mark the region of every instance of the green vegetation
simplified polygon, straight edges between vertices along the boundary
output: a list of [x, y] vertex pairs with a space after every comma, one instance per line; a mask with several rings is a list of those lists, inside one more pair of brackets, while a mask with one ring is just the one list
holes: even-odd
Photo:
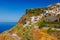
[[51, 34], [52, 32], [56, 32], [56, 29], [53, 30], [52, 27], [48, 27], [50, 28], [47, 30], [47, 33]]
[[31, 33], [30, 35], [31, 27], [29, 26], [27, 26], [23, 32], [22, 35], [22, 40], [33, 40]]
[[53, 27], [57, 28], [60, 28], [60, 25], [56, 26]]
[[47, 27], [47, 26], [43, 19], [41, 19], [38, 24], [39, 28], [46, 27]]
[[11, 31], [14, 33], [16, 33], [23, 29], [23, 25], [22, 24], [20, 25], [16, 25]]
[[56, 16], [60, 18], [60, 14], [59, 14]]
[[44, 9], [42, 8], [35, 8], [33, 9], [27, 9], [27, 11], [29, 14], [38, 15], [42, 14], [44, 11]]

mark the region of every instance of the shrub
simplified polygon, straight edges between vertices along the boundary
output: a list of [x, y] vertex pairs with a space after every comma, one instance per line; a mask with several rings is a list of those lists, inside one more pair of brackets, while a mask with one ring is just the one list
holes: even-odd
[[22, 40], [32, 40], [32, 37], [29, 32], [30, 32], [30, 28], [32, 27], [28, 26], [25, 28], [25, 31], [23, 31], [22, 36]]
[[52, 32], [56, 32], [56, 29], [52, 30], [52, 27], [50, 27], [47, 31], [50, 35]]
[[46, 27], [47, 27], [46, 23], [42, 20], [40, 20], [38, 24], [39, 26], [39, 28]]

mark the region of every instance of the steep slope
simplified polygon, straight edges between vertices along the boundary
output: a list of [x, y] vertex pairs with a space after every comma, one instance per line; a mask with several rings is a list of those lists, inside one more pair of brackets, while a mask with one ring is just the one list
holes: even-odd
[[[50, 30], [50, 28], [47, 30], [42, 28], [45, 27], [50, 27], [50, 25], [49, 23], [49, 26], [47, 26], [45, 20], [44, 22], [44, 18], [57, 14], [57, 13], [54, 12], [56, 11], [52, 9], [54, 9], [58, 8], [60, 5], [56, 5], [58, 4], [51, 6], [50, 6], [47, 8], [37, 8], [31, 9], [27, 9], [26, 12], [21, 18], [15, 26], [11, 29], [4, 32], [0, 34], [0, 40], [58, 40], [58, 36], [56, 36], [56, 34], [55, 35], [54, 33], [56, 33], [57, 33], [55, 29], [54, 32], [51, 31], [53, 30]], [[47, 14], [46, 10], [49, 11], [49, 10], [51, 11], [47, 13], [49, 14], [53, 14], [52, 15], [48, 15], [47, 17]], [[54, 13], [51, 13], [53, 10]], [[54, 34], [54, 35], [52, 35], [53, 33]], [[60, 34], [59, 37], [60, 39]], [[53, 20], [53, 19], [52, 18], [52, 20]], [[48, 23], [47, 22], [47, 24], [48, 24]], [[57, 22], [57, 24], [58, 24], [58, 23]], [[50, 34], [50, 32], [51, 32], [51, 33]]]

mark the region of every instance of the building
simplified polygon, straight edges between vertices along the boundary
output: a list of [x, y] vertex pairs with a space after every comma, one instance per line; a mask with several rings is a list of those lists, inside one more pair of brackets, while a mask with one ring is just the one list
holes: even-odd
[[31, 19], [31, 24], [33, 24], [37, 22], [39, 21], [37, 20], [41, 20], [39, 19], [43, 17], [41, 16], [32, 16]]
[[59, 18], [55, 16], [49, 16], [44, 19], [46, 23], [47, 22], [59, 22]]
[[59, 14], [60, 14], [60, 3], [56, 3], [58, 4], [48, 7], [48, 8], [49, 9], [45, 10], [45, 14], [49, 13], [53, 16]]

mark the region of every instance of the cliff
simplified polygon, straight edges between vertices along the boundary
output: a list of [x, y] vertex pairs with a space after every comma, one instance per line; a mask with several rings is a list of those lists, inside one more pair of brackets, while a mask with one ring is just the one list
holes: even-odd
[[[60, 21], [57, 21], [57, 18], [58, 18], [58, 20], [60, 20], [60, 15], [59, 14], [60, 14], [60, 10], [59, 9], [60, 8], [60, 5], [59, 4], [55, 4], [55, 5], [50, 6], [46, 8], [34, 8], [34, 9], [27, 9], [26, 12], [20, 19], [18, 22], [13, 28], [11, 28], [10, 30], [8, 30], [0, 34], [0, 40], [60, 40], [60, 30], [58, 31], [58, 29], [57, 28], [59, 27], [60, 28]], [[51, 18], [49, 19], [50, 16], [52, 17], [53, 16], [55, 17], [56, 16], [56, 18], [53, 19], [53, 18]], [[49, 20], [51, 21], [51, 20], [54, 20], [52, 22], [49, 22]], [[47, 18], [47, 20], [45, 21], [45, 18]], [[57, 24], [58, 24], [58, 27]], [[48, 22], [47, 21], [48, 20]], [[52, 23], [54, 23], [52, 24]], [[57, 33], [57, 32], [59, 32]], [[59, 15], [59, 16], [58, 15]], [[47, 17], [48, 17], [48, 18]], [[49, 20], [48, 19], [49, 19]], [[54, 34], [54, 35], [53, 35]]]

